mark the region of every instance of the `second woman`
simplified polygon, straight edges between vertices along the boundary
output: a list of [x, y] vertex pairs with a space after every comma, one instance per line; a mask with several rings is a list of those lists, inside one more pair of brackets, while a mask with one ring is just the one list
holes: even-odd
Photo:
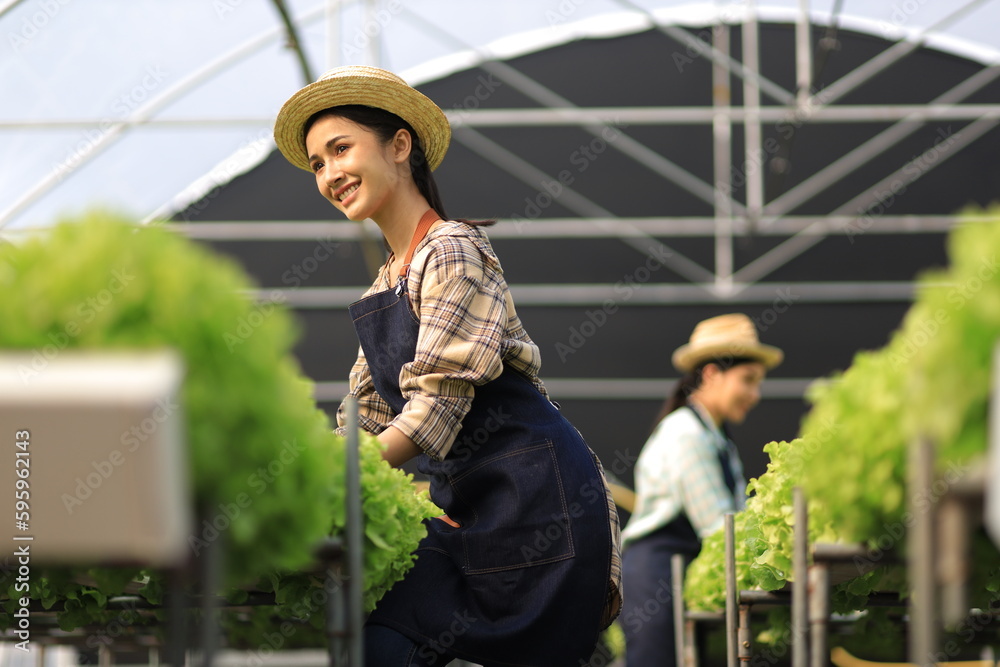
[[778, 365], [784, 356], [780, 349], [760, 343], [751, 318], [741, 314], [727, 314], [698, 322], [688, 342], [673, 353], [672, 363], [683, 375], [662, 409], [657, 425], [642, 450], [635, 466], [636, 505], [622, 538], [625, 546], [623, 569], [626, 605], [621, 621], [626, 637], [626, 667], [668, 667], [676, 664], [671, 567], [672, 556], [680, 553], [688, 563], [699, 553], [702, 539], [722, 526], [724, 514], [743, 508], [746, 487], [739, 455], [727, 432], [726, 423], [741, 423], [760, 398], [759, 388], [768, 370]]

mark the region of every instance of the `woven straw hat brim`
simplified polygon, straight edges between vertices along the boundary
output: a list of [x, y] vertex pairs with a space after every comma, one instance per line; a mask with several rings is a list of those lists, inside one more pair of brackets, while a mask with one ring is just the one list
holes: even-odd
[[429, 168], [433, 171], [441, 164], [450, 142], [451, 130], [447, 117], [435, 103], [391, 73], [378, 68], [357, 66], [335, 70], [296, 92], [283, 105], [276, 118], [274, 130], [275, 142], [281, 152], [290, 163], [306, 171], [311, 171], [305, 146], [305, 123], [316, 112], [333, 107], [347, 105], [361, 105], [375, 107], [395, 114], [410, 124], [418, 136], [428, 162]]
[[769, 370], [780, 364], [784, 357], [783, 351], [778, 348], [756, 342], [749, 342], [730, 341], [697, 345], [685, 344], [678, 348], [672, 355], [672, 362], [677, 371], [688, 372], [703, 362], [712, 359], [739, 358], [750, 358], [758, 360]]

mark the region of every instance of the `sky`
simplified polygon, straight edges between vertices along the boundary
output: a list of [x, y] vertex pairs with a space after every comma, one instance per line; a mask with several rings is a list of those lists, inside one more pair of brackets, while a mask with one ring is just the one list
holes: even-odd
[[[278, 14], [270, 0], [0, 0], [0, 233], [48, 224], [93, 206], [103, 206], [142, 220], [167, 214], [195, 194], [225, 182], [271, 151], [270, 126], [281, 103], [305, 82], [294, 53], [287, 47]], [[651, 14], [661, 21], [693, 26], [717, 16], [745, 16], [748, 2], [690, 2], [646, 0], [368, 0], [369, 8], [361, 1], [288, 0], [314, 76], [337, 64], [377, 64], [400, 73], [413, 84], [453, 67], [473, 45], [488, 53], [508, 55], [573, 36], [597, 35], [642, 28]], [[934, 45], [988, 62], [1000, 62], [1000, 0], [841, 0], [842, 25], [869, 30], [890, 39], [914, 36], [962, 7], [968, 10], [935, 34]], [[763, 17], [789, 17], [799, 6], [799, 0], [752, 3]], [[807, 4], [815, 21], [827, 21], [838, 0], [815, 0]], [[129, 126], [135, 119], [153, 122]]]

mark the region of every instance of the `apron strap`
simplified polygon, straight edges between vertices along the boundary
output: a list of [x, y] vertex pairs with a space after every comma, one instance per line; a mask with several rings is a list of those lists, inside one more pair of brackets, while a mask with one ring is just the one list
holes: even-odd
[[417, 225], [398, 277], [397, 284], [401, 284], [407, 277], [412, 257], [417, 246], [422, 240], [433, 223], [440, 219], [439, 214], [431, 208], [424, 213]]

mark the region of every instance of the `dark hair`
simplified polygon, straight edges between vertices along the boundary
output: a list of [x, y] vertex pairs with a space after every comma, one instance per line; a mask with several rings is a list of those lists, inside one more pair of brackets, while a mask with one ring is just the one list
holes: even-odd
[[[409, 162], [412, 177], [419, 191], [438, 214], [444, 219], [449, 219], [445, 211], [437, 186], [425, 155], [421, 140], [410, 124], [395, 114], [379, 108], [361, 105], [343, 105], [322, 110], [315, 113], [306, 121], [303, 134], [307, 134], [312, 125], [321, 118], [330, 115], [344, 118], [369, 129], [384, 143], [389, 142], [400, 128], [407, 130], [412, 138], [412, 147]], [[462, 219], [456, 219], [471, 225], [486, 226], [494, 224], [495, 220], [478, 221]]]
[[654, 430], [661, 420], [678, 408], [688, 405], [688, 399], [701, 385], [704, 368], [709, 365], [716, 365], [720, 370], [725, 371], [740, 365], [749, 363], [760, 362], [759, 358], [745, 357], [725, 357], [706, 360], [682, 375], [665, 401], [654, 423]]

